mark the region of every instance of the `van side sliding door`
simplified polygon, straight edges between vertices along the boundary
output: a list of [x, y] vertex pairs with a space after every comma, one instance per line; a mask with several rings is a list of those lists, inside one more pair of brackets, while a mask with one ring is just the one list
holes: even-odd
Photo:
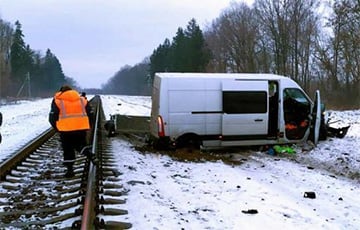
[[268, 81], [240, 80], [222, 81], [222, 102], [223, 106], [222, 129], [223, 140], [237, 140], [260, 139], [266, 138], [268, 131], [268, 120], [269, 116], [268, 107]]

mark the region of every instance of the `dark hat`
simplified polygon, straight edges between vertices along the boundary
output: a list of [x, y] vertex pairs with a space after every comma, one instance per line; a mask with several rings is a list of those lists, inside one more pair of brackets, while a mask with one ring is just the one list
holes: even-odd
[[64, 92], [68, 90], [72, 90], [72, 88], [68, 85], [65, 85], [61, 86], [61, 87], [59, 91]]

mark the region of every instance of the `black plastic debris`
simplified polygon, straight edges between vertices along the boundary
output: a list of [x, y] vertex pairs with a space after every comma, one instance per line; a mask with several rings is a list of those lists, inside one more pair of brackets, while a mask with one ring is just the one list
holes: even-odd
[[316, 197], [316, 196], [315, 192], [305, 192], [304, 195], [305, 198], [315, 199]]
[[348, 131], [349, 127], [350, 129], [350, 124], [349, 126], [338, 128], [336, 128], [328, 126], [327, 129], [327, 134], [329, 137], [344, 138]]
[[115, 121], [113, 117], [112, 115], [111, 120], [107, 120], [104, 126], [105, 130], [108, 132], [108, 135], [106, 136], [111, 137], [115, 136], [116, 129], [115, 126]]
[[255, 209], [249, 209], [247, 210], [242, 210], [242, 213], [249, 214], [256, 214], [259, 212]]

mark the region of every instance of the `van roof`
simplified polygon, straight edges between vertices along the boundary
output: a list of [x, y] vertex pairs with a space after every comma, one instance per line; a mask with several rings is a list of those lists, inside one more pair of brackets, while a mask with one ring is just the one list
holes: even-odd
[[190, 73], [170, 72], [165, 72], [161, 73], [157, 73], [155, 74], [161, 78], [193, 78], [191, 79], [198, 78], [202, 78], [206, 76], [208, 78], [212, 78], [235, 79], [239, 78], [240, 79], [247, 79], [252, 80], [250, 79], [259, 80], [276, 80], [287, 79], [292, 80], [288, 77], [285, 77], [285, 76], [267, 73]]

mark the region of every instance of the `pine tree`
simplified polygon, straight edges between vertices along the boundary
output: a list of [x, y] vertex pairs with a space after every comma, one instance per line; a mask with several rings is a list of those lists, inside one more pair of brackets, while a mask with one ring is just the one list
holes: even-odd
[[157, 72], [163, 72], [170, 71], [172, 70], [171, 57], [171, 45], [169, 39], [165, 39], [164, 43], [161, 45], [159, 45], [157, 49], [156, 48], [150, 58], [150, 75], [153, 76]]
[[23, 39], [24, 36], [22, 32], [21, 25], [19, 21], [16, 21], [15, 24], [16, 28], [13, 37], [13, 42], [11, 46], [10, 59], [11, 66], [12, 72], [12, 78], [15, 83], [15, 86], [21, 84], [24, 80], [31, 67], [31, 59], [32, 61], [30, 49], [25, 43]]
[[187, 28], [184, 33], [185, 33], [186, 41], [186, 47], [187, 53], [185, 62], [186, 62], [185, 66], [188, 71], [197, 72], [201, 72], [205, 71], [206, 66], [210, 60], [210, 51], [206, 48], [205, 41], [203, 34], [200, 28], [197, 24], [195, 19], [193, 19], [188, 23]]
[[210, 52], [207, 48], [205, 42], [202, 31], [193, 18], [189, 23], [185, 31], [180, 27], [177, 31], [176, 35], [173, 39], [171, 45], [168, 39], [165, 40], [164, 44], [159, 46], [153, 53], [150, 58], [150, 73], [152, 78], [155, 72], [204, 72], [206, 67], [210, 60]]
[[172, 54], [171, 58], [172, 66], [171, 71], [178, 72], [189, 72], [190, 70], [188, 64], [187, 66], [187, 61], [189, 54], [190, 51], [188, 46], [187, 45], [187, 40], [183, 29], [180, 26], [177, 31], [176, 35], [173, 39], [172, 45], [171, 48]]
[[43, 75], [42, 87], [43, 87], [49, 91], [55, 91], [59, 89], [61, 85], [65, 84], [66, 82], [65, 78], [66, 78], [64, 74], [60, 63], [56, 56], [52, 53], [50, 49], [47, 49], [43, 65], [42, 63], [41, 68]]

